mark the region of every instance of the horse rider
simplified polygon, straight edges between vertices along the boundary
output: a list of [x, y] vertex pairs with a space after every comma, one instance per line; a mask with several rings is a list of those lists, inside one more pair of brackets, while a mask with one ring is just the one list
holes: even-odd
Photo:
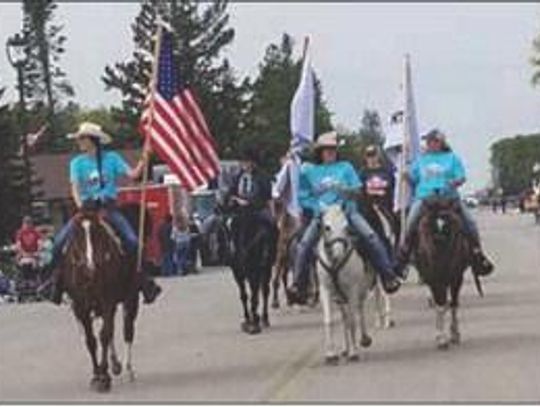
[[459, 197], [458, 188], [466, 182], [465, 170], [461, 160], [451, 149], [446, 140], [446, 136], [439, 129], [434, 129], [424, 136], [426, 144], [425, 150], [412, 164], [409, 170], [404, 173], [414, 187], [414, 199], [406, 220], [404, 241], [400, 247], [397, 256], [400, 267], [406, 266], [412, 250], [415, 232], [422, 214], [422, 204], [424, 200], [436, 194], [457, 199], [460, 204], [460, 213], [464, 226], [464, 231], [472, 247], [472, 270], [476, 275], [483, 276], [490, 274], [493, 270], [494, 266], [482, 251], [478, 228], [474, 219]]
[[276, 223], [271, 210], [272, 192], [271, 178], [264, 173], [260, 167], [260, 157], [257, 151], [253, 148], [247, 147], [244, 152], [241, 161], [241, 171], [234, 179], [230, 188], [226, 195], [225, 201], [230, 203], [234, 206], [253, 210], [257, 219], [266, 229], [269, 235], [270, 242], [272, 243], [270, 257], [275, 260], [278, 231]]
[[[71, 191], [74, 202], [79, 210], [90, 209], [88, 210], [104, 209], [105, 219], [118, 234], [126, 251], [133, 261], [136, 257], [139, 245], [137, 236], [127, 220], [116, 206], [117, 190], [117, 182], [121, 177], [126, 176], [132, 180], [139, 179], [144, 169], [145, 163], [149, 157], [149, 150], [145, 147], [141, 158], [133, 169], [118, 152], [108, 150], [104, 150], [104, 146], [112, 141], [111, 136], [104, 132], [99, 125], [89, 122], [83, 122], [76, 133], [68, 135], [69, 139], [75, 140], [81, 153], [71, 160], [69, 173], [71, 184]], [[50, 300], [56, 304], [61, 304], [63, 291], [61, 276], [58, 266], [60, 261], [62, 250], [69, 239], [75, 226], [75, 222], [72, 218], [55, 236], [52, 254], [52, 261], [46, 268], [52, 271]], [[145, 303], [152, 303], [162, 290], [148, 275], [144, 270], [133, 270], [139, 274], [140, 286]]]
[[294, 282], [288, 290], [289, 299], [292, 303], [305, 304], [307, 297], [307, 288], [309, 277], [308, 258], [320, 236], [322, 211], [326, 205], [340, 204], [344, 207], [349, 224], [361, 240], [362, 246], [366, 249], [369, 259], [382, 278], [384, 288], [389, 294], [398, 290], [401, 283], [396, 273], [394, 264], [382, 241], [359, 212], [354, 200], [345, 195], [357, 193], [362, 185], [357, 173], [349, 162], [338, 160], [337, 149], [338, 145], [336, 132], [332, 131], [319, 136], [314, 146], [316, 159], [316, 164], [305, 163], [300, 170], [299, 199], [303, 214], [307, 219], [307, 226], [300, 240], [294, 266]]
[[386, 159], [381, 149], [378, 145], [372, 144], [367, 146], [363, 153], [362, 168], [359, 172], [359, 177], [362, 184], [362, 194], [364, 199], [361, 202], [361, 211], [368, 220], [373, 220], [377, 226], [371, 225], [378, 230], [381, 225], [373, 211], [372, 204], [377, 204], [391, 225], [393, 232], [397, 233], [396, 229], [397, 221], [394, 215], [393, 206], [394, 206], [395, 174], [396, 168], [390, 160]]

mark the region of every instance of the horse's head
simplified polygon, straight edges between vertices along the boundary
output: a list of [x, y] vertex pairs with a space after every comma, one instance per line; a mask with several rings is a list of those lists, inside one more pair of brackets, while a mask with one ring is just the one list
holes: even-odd
[[458, 199], [441, 197], [436, 196], [425, 200], [423, 204], [424, 215], [425, 221], [421, 229], [425, 233], [429, 233], [438, 241], [442, 241], [450, 238], [461, 229], [461, 220], [459, 215], [460, 207]]
[[111, 227], [104, 221], [102, 216], [98, 211], [92, 210], [83, 210], [75, 215], [73, 232], [65, 252], [68, 268], [84, 269], [86, 274], [91, 273], [98, 268], [110, 263], [111, 261], [115, 263], [115, 267], [118, 267], [122, 255], [121, 248], [121, 244], [116, 234]]
[[322, 236], [326, 251], [333, 257], [338, 258], [344, 255], [348, 248], [348, 235], [347, 231], [348, 227], [348, 222], [344, 212], [340, 205], [332, 205], [324, 210], [322, 218]]

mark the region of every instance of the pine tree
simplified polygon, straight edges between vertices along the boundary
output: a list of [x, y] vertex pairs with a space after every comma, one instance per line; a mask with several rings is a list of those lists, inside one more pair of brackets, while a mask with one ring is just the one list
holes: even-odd
[[[259, 73], [253, 84], [249, 108], [246, 116], [247, 124], [241, 144], [246, 145], [250, 144], [261, 146], [265, 151], [263, 164], [268, 170], [277, 167], [279, 157], [287, 151], [290, 141], [290, 106], [301, 76], [302, 60], [293, 58], [294, 40], [286, 33], [282, 36], [280, 44], [270, 44], [267, 48], [263, 60], [259, 65]], [[316, 76], [315, 81], [316, 108], [315, 129], [315, 135], [332, 129], [331, 115], [324, 100], [321, 83]]]
[[27, 42], [27, 50], [28, 62], [24, 68], [25, 88], [25, 93], [28, 100], [39, 106], [45, 104], [48, 110], [48, 116], [52, 117], [55, 109], [63, 97], [74, 97], [74, 90], [66, 77], [66, 73], [61, 69], [60, 64], [61, 55], [66, 51], [64, 47], [67, 37], [61, 34], [63, 26], [54, 24], [54, 13], [58, 5], [52, 0], [23, 0], [23, 34]]
[[[144, 0], [141, 6], [141, 10], [132, 27], [135, 50], [132, 57], [127, 61], [115, 63], [106, 67], [103, 79], [107, 90], [119, 90], [122, 95], [124, 114], [135, 130], [149, 84], [154, 50], [154, 37], [156, 30], [156, 22], [159, 17], [170, 25], [175, 42], [174, 50], [177, 64], [182, 80], [191, 86], [200, 101], [201, 107], [207, 119], [211, 131], [219, 143], [222, 133], [226, 139], [231, 132], [237, 133], [238, 129], [231, 129], [231, 123], [240, 121], [234, 119], [228, 120], [225, 128], [220, 127], [224, 125], [219, 107], [223, 102], [220, 98], [224, 97], [233, 102], [228, 106], [241, 106], [242, 85], [236, 85], [229, 63], [219, 57], [224, 48], [231, 43], [234, 37], [234, 29], [228, 28], [229, 18], [227, 12], [228, 0], [215, 0], [211, 2], [201, 2], [185, 0], [174, 0], [170, 2], [163, 2], [155, 0]], [[235, 117], [238, 112], [230, 112]]]
[[[17, 127], [15, 124], [15, 112], [6, 105], [0, 105], [0, 142], [2, 146], [0, 150], [0, 244], [7, 243], [12, 237], [21, 219], [23, 207], [21, 204], [24, 199], [24, 185], [25, 181], [23, 165], [21, 158], [16, 153], [19, 147], [19, 142], [17, 139]], [[5, 90], [0, 88], [0, 101]]]

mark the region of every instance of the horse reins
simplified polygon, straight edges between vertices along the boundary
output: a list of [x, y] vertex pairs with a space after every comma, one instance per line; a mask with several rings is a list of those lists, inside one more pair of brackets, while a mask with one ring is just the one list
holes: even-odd
[[323, 258], [317, 255], [317, 260], [330, 276], [338, 295], [344, 303], [348, 303], [348, 299], [341, 287], [338, 279], [339, 273], [343, 268], [350, 258], [354, 249], [348, 240], [342, 237], [338, 237], [330, 240], [324, 240], [324, 247], [325, 253], [328, 258], [332, 258], [331, 249], [335, 244], [342, 244], [345, 249], [345, 255], [336, 261], [332, 261], [330, 265], [325, 262]]

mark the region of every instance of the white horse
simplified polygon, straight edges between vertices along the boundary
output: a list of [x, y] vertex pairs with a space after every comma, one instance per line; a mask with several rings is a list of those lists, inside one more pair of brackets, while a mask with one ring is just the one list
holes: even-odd
[[319, 278], [320, 299], [323, 311], [324, 327], [324, 350], [326, 363], [335, 364], [339, 362], [339, 353], [335, 346], [333, 324], [333, 312], [337, 306], [341, 313], [344, 332], [345, 345], [342, 355], [351, 361], [359, 361], [359, 348], [357, 338], [357, 322], [359, 322], [361, 334], [360, 346], [369, 347], [373, 341], [367, 332], [365, 302], [369, 292], [375, 283], [375, 274], [371, 268], [366, 266], [361, 256], [359, 256], [347, 231], [347, 218], [339, 205], [332, 205], [325, 210], [322, 220], [322, 236], [318, 245], [318, 254], [317, 271]]

